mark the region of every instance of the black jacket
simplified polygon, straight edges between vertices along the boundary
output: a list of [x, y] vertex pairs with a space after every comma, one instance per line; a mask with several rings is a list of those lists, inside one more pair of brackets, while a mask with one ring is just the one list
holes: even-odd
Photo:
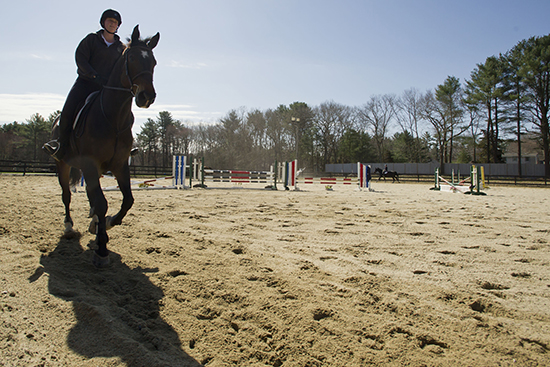
[[81, 41], [76, 50], [75, 55], [76, 63], [78, 68], [77, 71], [78, 75], [88, 80], [94, 80], [99, 75], [100, 80], [107, 81], [114, 66], [122, 53], [124, 46], [120, 40], [119, 36], [115, 34], [115, 41], [111, 46], [107, 46], [102, 36], [103, 29], [97, 32], [89, 34]]

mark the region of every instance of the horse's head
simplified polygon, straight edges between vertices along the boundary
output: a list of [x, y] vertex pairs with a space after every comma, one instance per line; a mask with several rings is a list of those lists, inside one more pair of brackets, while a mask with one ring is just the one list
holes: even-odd
[[124, 53], [126, 65], [126, 72], [130, 87], [135, 97], [136, 106], [143, 108], [147, 108], [155, 102], [156, 94], [153, 84], [153, 73], [156, 62], [152, 51], [158, 43], [160, 36], [159, 32], [150, 39], [142, 40], [140, 38], [139, 25], [136, 25], [131, 36], [131, 41]]

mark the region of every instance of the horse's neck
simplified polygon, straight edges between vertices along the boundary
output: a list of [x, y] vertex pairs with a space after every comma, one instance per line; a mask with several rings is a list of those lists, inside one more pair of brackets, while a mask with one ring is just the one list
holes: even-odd
[[[123, 85], [123, 80], [126, 76], [126, 72], [124, 68], [124, 56], [121, 57], [114, 67], [106, 87], [103, 91], [102, 109], [109, 120], [113, 123], [117, 122], [117, 125], [125, 124], [128, 116], [131, 112], [131, 105], [133, 97], [130, 87], [128, 87]], [[122, 126], [118, 126], [119, 130]]]

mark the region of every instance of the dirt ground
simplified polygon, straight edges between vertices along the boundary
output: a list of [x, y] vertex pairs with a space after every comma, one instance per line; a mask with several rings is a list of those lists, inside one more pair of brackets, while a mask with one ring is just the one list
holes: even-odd
[[[134, 190], [135, 204], [121, 226], [110, 229], [111, 266], [98, 270], [90, 263], [95, 237], [88, 233], [88, 203], [83, 190], [73, 195], [72, 211], [78, 236], [63, 238], [63, 208], [60, 189], [54, 176], [0, 176], [0, 366], [349, 366], [550, 366], [550, 190], [542, 188], [489, 187], [486, 197], [430, 191], [427, 184], [374, 183], [374, 192], [358, 191], [348, 186], [334, 186], [333, 192], [320, 185], [304, 185], [301, 191], [232, 189]], [[120, 207], [121, 193], [107, 192], [111, 215]]]

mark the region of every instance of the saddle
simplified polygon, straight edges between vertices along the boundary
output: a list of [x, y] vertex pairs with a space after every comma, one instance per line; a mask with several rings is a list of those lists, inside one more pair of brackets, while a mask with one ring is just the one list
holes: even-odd
[[99, 91], [95, 91], [90, 94], [86, 99], [82, 107], [77, 114], [73, 124], [73, 131], [75, 138], [81, 137], [84, 131], [85, 124], [84, 122], [87, 115], [89, 111], [90, 107], [99, 94]]

